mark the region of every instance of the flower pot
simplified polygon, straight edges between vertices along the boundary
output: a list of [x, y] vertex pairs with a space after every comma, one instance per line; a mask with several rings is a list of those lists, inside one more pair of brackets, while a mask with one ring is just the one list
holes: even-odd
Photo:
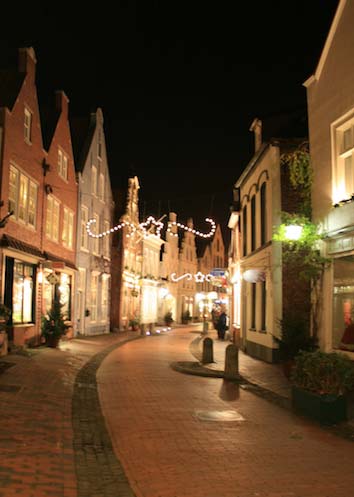
[[46, 339], [46, 345], [49, 347], [53, 348], [57, 348], [60, 340], [60, 336], [54, 335], [48, 335]]
[[295, 386], [292, 386], [292, 406], [294, 410], [323, 424], [332, 425], [347, 420], [347, 401], [346, 397], [342, 395], [338, 396], [332, 395], [321, 395], [313, 393]]

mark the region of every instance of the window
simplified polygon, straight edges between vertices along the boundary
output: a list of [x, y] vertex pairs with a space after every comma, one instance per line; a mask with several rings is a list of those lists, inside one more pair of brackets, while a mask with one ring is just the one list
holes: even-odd
[[73, 212], [68, 209], [69, 208], [64, 207], [63, 220], [63, 226], [62, 239], [63, 245], [69, 248], [73, 248], [73, 232], [74, 220], [74, 216]]
[[9, 175], [9, 198], [8, 203], [9, 207], [9, 211], [13, 211], [13, 216], [27, 225], [35, 228], [36, 224], [36, 213], [37, 205], [38, 187], [36, 183], [32, 181], [29, 177], [21, 172], [11, 164]]
[[264, 331], [266, 330], [266, 281], [262, 281], [264, 282], [261, 282], [261, 330]]
[[242, 221], [243, 241], [243, 255], [246, 256], [247, 254], [247, 206], [244, 206], [242, 213], [243, 223]]
[[[103, 237], [103, 254], [105, 257], [109, 257], [110, 255], [110, 235], [108, 235]], [[105, 219], [103, 230], [104, 228], [104, 232], [109, 231], [109, 222], [106, 220]]]
[[97, 195], [97, 169], [93, 164], [91, 167], [91, 192], [93, 195]]
[[266, 243], [267, 239], [266, 230], [267, 232], [266, 217], [266, 183], [263, 183], [260, 190], [260, 206], [261, 210], [260, 214], [261, 228], [261, 245], [263, 245]]
[[68, 159], [66, 155], [59, 149], [58, 152], [58, 173], [63, 179], [67, 180], [68, 178]]
[[354, 117], [352, 112], [351, 117], [332, 125], [332, 146], [334, 150], [334, 170], [333, 193], [333, 202], [337, 203], [343, 200], [349, 199], [354, 193], [354, 173], [353, 169], [354, 165], [353, 157], [354, 147]]
[[99, 194], [98, 192], [99, 197], [102, 201], [104, 200], [105, 188], [104, 189], [105, 183], [104, 185], [105, 181], [104, 174], [102, 173], [100, 173], [99, 178]]
[[[95, 223], [92, 223], [91, 227], [91, 231], [95, 234], [98, 234], [100, 231], [100, 224], [99, 215], [95, 213], [93, 216], [93, 218], [95, 221]], [[92, 237], [92, 251], [94, 254], [98, 254], [99, 252], [99, 238], [96, 238]]]
[[32, 127], [32, 114], [29, 110], [29, 109], [25, 107], [24, 112], [24, 138], [26, 142], [31, 143]]
[[251, 251], [254, 251], [256, 247], [256, 198], [254, 194], [251, 199]]
[[17, 260], [15, 260], [13, 268], [13, 293], [12, 318], [14, 324], [27, 323], [33, 322], [33, 300], [34, 278], [34, 266]]
[[108, 298], [109, 280], [109, 276], [105, 274], [102, 275], [101, 288], [101, 320], [105, 322], [108, 320]]
[[58, 285], [59, 300], [62, 305], [62, 312], [66, 320], [71, 320], [71, 276], [66, 273], [61, 273], [57, 276], [59, 276], [59, 287]]
[[251, 283], [251, 329], [256, 329], [256, 285], [258, 284], [254, 283]]
[[98, 305], [97, 297], [98, 277], [98, 273], [91, 273], [91, 314], [90, 312], [91, 321], [97, 321], [97, 303]]
[[87, 231], [88, 213], [88, 209], [86, 206], [82, 206], [81, 209], [81, 240], [80, 245], [82, 249], [88, 250], [88, 235]]
[[59, 238], [59, 214], [60, 204], [53, 196], [49, 195], [47, 198], [46, 221], [46, 236], [52, 240], [58, 242]]

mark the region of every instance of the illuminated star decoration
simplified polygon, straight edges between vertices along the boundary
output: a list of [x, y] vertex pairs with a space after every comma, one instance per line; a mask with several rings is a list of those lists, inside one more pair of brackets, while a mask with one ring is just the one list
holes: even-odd
[[215, 232], [216, 228], [216, 224], [215, 223], [212, 219], [206, 217], [205, 221], [211, 224], [211, 229], [209, 233], [202, 233], [199, 231], [175, 221], [169, 221], [168, 224], [167, 232], [174, 236], [178, 236], [178, 234], [172, 232], [172, 226], [177, 226], [177, 228], [183, 229], [186, 231], [193, 233], [193, 234], [202, 238], [209, 238], [213, 236]]
[[[86, 224], [86, 230], [89, 236], [93, 238], [101, 238], [109, 235], [121, 229], [126, 226], [126, 227], [130, 228], [130, 233], [127, 234], [128, 237], [138, 231], [146, 238], [151, 235], [159, 237], [161, 236], [161, 231], [163, 227], [163, 223], [161, 221], [157, 221], [153, 216], [149, 216], [146, 221], [141, 223], [137, 226], [132, 223], [124, 221], [117, 225], [101, 233], [94, 233], [91, 229], [91, 225], [96, 223], [96, 219], [90, 219]], [[172, 226], [175, 225], [180, 228], [202, 238], [209, 238], [214, 235], [216, 228], [215, 222], [211, 218], [206, 218], [206, 222], [211, 223], [211, 229], [209, 233], [202, 233], [199, 231], [177, 222], [168, 222], [167, 232], [174, 236], [178, 236], [178, 234], [171, 231]], [[148, 225], [152, 225], [156, 226], [156, 233], [149, 233]]]
[[200, 283], [206, 281], [210, 282], [213, 277], [211, 274], [204, 274], [199, 271], [197, 271], [199, 272], [193, 275], [190, 273], [185, 273], [177, 278], [176, 273], [171, 273], [170, 277], [173, 282], [177, 282], [185, 278], [189, 281], [194, 277], [196, 283]]

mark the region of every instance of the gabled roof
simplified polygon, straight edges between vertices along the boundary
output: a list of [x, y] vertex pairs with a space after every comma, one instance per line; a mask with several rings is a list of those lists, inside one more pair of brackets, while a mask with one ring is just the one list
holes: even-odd
[[43, 142], [44, 149], [48, 152], [52, 141], [57, 124], [60, 114], [57, 110], [51, 107], [46, 107], [42, 105], [39, 107], [41, 119], [42, 134]]
[[319, 79], [328, 55], [331, 46], [339, 23], [341, 17], [345, 6], [348, 0], [340, 0], [334, 17], [331, 26], [330, 30], [328, 35], [323, 49], [316, 69], [314, 74], [309, 77], [303, 84], [306, 88], [310, 86], [313, 82]]
[[11, 70], [0, 70], [0, 107], [5, 107], [12, 110], [18, 96], [25, 77], [26, 75], [17, 71]]

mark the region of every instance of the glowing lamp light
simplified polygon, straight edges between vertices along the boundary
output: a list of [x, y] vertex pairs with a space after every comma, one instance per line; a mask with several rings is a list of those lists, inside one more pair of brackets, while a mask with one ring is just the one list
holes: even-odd
[[289, 225], [285, 227], [285, 235], [286, 239], [293, 241], [295, 241], [299, 240], [302, 234], [303, 229], [302, 226], [298, 225]]
[[244, 272], [242, 276], [245, 281], [252, 283], [262, 282], [266, 280], [264, 271], [256, 269], [249, 269]]

